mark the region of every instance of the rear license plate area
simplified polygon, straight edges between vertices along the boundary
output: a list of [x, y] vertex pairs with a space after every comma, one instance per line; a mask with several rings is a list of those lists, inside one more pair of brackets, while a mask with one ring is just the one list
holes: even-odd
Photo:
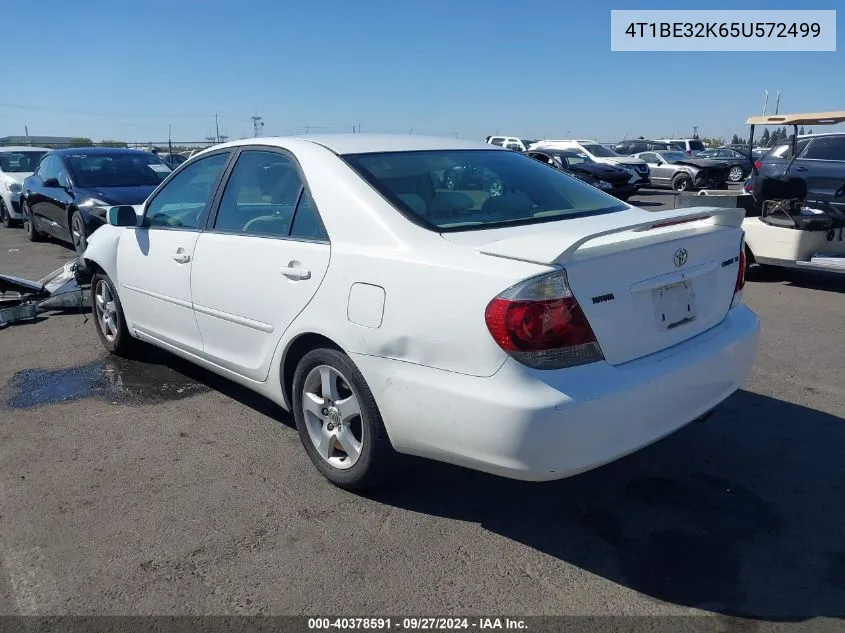
[[666, 330], [670, 330], [692, 321], [696, 318], [695, 294], [692, 281], [684, 281], [654, 289], [653, 293], [655, 316], [659, 327]]

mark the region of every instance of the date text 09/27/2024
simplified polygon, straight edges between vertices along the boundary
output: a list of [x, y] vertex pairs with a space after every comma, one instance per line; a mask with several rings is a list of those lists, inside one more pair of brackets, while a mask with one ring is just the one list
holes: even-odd
[[399, 618], [377, 617], [370, 618], [356, 617], [320, 617], [307, 619], [307, 630], [329, 630], [334, 629], [357, 630], [429, 630], [433, 631], [450, 630], [526, 630], [527, 626], [524, 620], [512, 618], [488, 617], [475, 617], [471, 618], [461, 617], [407, 617]]

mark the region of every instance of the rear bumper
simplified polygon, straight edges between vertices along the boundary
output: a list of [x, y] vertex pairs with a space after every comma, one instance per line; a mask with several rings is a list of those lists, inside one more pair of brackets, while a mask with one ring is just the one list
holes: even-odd
[[673, 348], [615, 367], [603, 362], [554, 372], [531, 370], [509, 359], [494, 376], [485, 378], [468, 376], [382, 358], [353, 354], [377, 401], [396, 451], [435, 459], [515, 479], [538, 481], [561, 479], [608, 463], [657, 441], [710, 411], [745, 383], [755, 362], [759, 333], [759, 320], [748, 307], [741, 305], [731, 310], [721, 324]]

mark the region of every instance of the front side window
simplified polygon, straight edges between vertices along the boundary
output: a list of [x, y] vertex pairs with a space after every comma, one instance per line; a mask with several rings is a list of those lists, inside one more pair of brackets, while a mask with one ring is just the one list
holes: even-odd
[[13, 152], [0, 152], [0, 171], [8, 173], [31, 173], [35, 172], [41, 159], [46, 155], [46, 152], [28, 151], [17, 151]]
[[164, 186], [151, 201], [146, 209], [145, 225], [153, 227], [192, 228], [200, 228], [205, 221], [206, 208], [213, 193], [213, 188], [229, 157], [229, 153], [221, 153], [201, 158], [186, 167]]
[[38, 176], [43, 180], [50, 178], [57, 178], [59, 174], [58, 158], [54, 155], [49, 155], [44, 158], [39, 165], [37, 172]]
[[218, 211], [214, 226], [216, 230], [270, 235], [287, 236], [299, 196], [303, 186], [293, 162], [283, 154], [276, 152], [248, 150], [240, 155], [227, 184]]
[[645, 162], [653, 164], [658, 162], [658, 155], [652, 152], [647, 152], [639, 154], [639, 158]]
[[347, 155], [342, 157], [357, 173], [411, 220], [437, 231], [457, 231], [517, 224], [527, 224], [570, 217], [617, 212], [628, 208], [618, 200], [557, 170], [547, 169], [536, 160], [522, 154], [492, 150], [433, 150]]

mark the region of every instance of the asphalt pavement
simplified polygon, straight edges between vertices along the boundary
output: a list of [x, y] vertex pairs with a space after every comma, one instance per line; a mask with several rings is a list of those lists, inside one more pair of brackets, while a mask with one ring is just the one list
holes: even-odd
[[[645, 450], [584, 475], [553, 483], [519, 483], [428, 461], [409, 459], [404, 471], [384, 489], [363, 497], [332, 488], [309, 463], [289, 416], [257, 395], [164, 353], [150, 352], [139, 361], [119, 361], [104, 354], [89, 314], [67, 312], [0, 329], [0, 614], [345, 614], [678, 615], [708, 613], [726, 622], [747, 618], [743, 630], [768, 630], [772, 623], [811, 621], [812, 629], [842, 625], [845, 614], [845, 357], [845, 280], [822, 275], [792, 273], [777, 279], [752, 274], [744, 295], [763, 321], [760, 354], [750, 382], [704, 422], [693, 424]], [[0, 272], [38, 279], [73, 257], [72, 249], [56, 243], [29, 244], [21, 230], [0, 228]], [[630, 201], [652, 210], [664, 207], [672, 195], [648, 190]]]

